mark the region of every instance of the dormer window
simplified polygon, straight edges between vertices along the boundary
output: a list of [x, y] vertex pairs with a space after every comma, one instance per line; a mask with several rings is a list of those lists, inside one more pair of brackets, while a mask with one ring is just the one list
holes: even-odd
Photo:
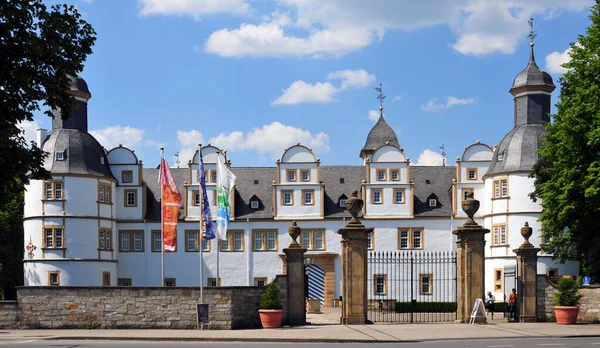
[[258, 185], [259, 184], [259, 180], [256, 179], [253, 181], [254, 185]]
[[259, 207], [259, 201], [255, 200], [254, 200], [250, 202], [252, 204], [250, 204], [252, 209], [258, 209]]
[[500, 153], [499, 152], [497, 159], [498, 162], [503, 161], [504, 157], [504, 151]]
[[63, 161], [65, 158], [65, 153], [63, 152], [57, 152], [56, 155], [56, 160], [59, 161]]
[[100, 157], [100, 162], [103, 166], [105, 163], [104, 157]]
[[429, 207], [437, 207], [437, 199], [433, 198], [431, 199], [429, 199]]
[[340, 184], [344, 184], [345, 182], [345, 178], [341, 177], [340, 179], [339, 177], [339, 182]]
[[431, 184], [431, 181], [428, 179], [426, 179], [426, 184]]
[[346, 206], [346, 200], [347, 199], [343, 198], [339, 200], [339, 207], [341, 208], [345, 208]]

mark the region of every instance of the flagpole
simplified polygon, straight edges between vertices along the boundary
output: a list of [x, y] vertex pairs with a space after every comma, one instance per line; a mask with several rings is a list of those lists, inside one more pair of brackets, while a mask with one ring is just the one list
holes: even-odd
[[163, 208], [164, 204], [163, 199], [163, 185], [160, 179], [160, 175], [162, 174], [163, 168], [162, 169], [164, 154], [164, 148], [160, 148], [161, 154], [161, 162], [159, 174], [159, 179], [161, 191], [161, 285], [159, 286], [163, 287], [164, 285], [164, 237], [163, 216]]
[[200, 202], [199, 223], [199, 237], [198, 235], [199, 240], [200, 258], [200, 303], [203, 303], [203, 244], [202, 246], [203, 239], [202, 235], [203, 223], [203, 204], [204, 204], [203, 200], [201, 182], [200, 163], [201, 159], [201, 152], [202, 144], [198, 144], [199, 149], [198, 150], [198, 185], [199, 189], [198, 191], [200, 196], [199, 198]]

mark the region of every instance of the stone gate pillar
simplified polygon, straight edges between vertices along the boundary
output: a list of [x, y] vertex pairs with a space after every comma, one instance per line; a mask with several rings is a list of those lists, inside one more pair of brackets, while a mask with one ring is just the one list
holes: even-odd
[[533, 246], [528, 240], [532, 233], [532, 229], [526, 221], [525, 224], [521, 229], [521, 234], [525, 240], [519, 248], [512, 250], [516, 253], [517, 265], [517, 289], [519, 314], [520, 322], [537, 322], [536, 312], [537, 298], [537, 254], [541, 249]]
[[367, 324], [367, 279], [368, 273], [367, 262], [368, 246], [367, 242], [369, 233], [373, 231], [373, 228], [366, 228], [357, 218], [358, 213], [361, 211], [364, 201], [358, 198], [358, 191], [353, 189], [351, 197], [346, 202], [346, 208], [353, 217], [346, 226], [337, 231], [342, 237], [342, 305], [341, 324]]
[[457, 246], [457, 321], [462, 322], [468, 322], [470, 318], [473, 307], [477, 298], [485, 299], [485, 234], [490, 231], [478, 225], [473, 219], [473, 217], [479, 208], [480, 202], [473, 198], [472, 191], [468, 196], [467, 200], [462, 201], [462, 208], [469, 218], [465, 224], [451, 232], [457, 236], [456, 244]]
[[288, 325], [306, 325], [305, 293], [305, 281], [304, 254], [307, 249], [301, 247], [296, 240], [301, 233], [301, 228], [297, 226], [296, 221], [294, 221], [288, 231], [293, 240], [288, 248], [282, 249], [286, 256], [287, 292], [287, 311]]

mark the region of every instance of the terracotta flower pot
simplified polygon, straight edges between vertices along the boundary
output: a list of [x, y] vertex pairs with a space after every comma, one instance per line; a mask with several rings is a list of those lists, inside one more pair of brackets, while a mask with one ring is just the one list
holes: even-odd
[[575, 306], [556, 306], [554, 307], [557, 324], [565, 325], [568, 324], [574, 324], [576, 323], [579, 310], [579, 307]]
[[260, 317], [263, 328], [277, 328], [281, 327], [283, 319], [283, 310], [274, 310], [260, 309], [259, 312]]

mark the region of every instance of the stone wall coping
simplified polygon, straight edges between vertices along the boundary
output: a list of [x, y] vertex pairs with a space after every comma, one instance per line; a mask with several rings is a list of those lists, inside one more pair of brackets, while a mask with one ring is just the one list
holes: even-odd
[[[50, 289], [57, 290], [61, 289], [82, 290], [144, 290], [171, 290], [169, 289], [178, 290], [200, 290], [200, 287], [182, 287], [178, 286], [174, 287], [162, 287], [158, 286], [154, 287], [146, 286], [17, 286], [16, 289], [32, 289], [30, 290], [41, 289], [45, 290]], [[223, 287], [204, 287], [202, 291], [227, 290], [238, 290], [251, 289], [258, 288], [255, 286], [227, 286]]]

